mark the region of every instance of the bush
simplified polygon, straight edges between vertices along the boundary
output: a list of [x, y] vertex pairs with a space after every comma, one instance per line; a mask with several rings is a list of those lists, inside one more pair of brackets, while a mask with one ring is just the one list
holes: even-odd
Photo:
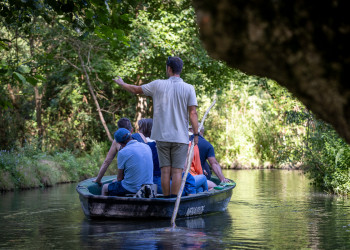
[[[94, 141], [91, 153], [78, 156], [67, 150], [58, 152], [44, 153], [32, 145], [25, 145], [25, 147], [10, 151], [0, 150], [0, 190], [12, 190], [15, 188], [30, 188], [44, 186], [50, 186], [64, 182], [72, 182], [96, 176], [105, 156], [109, 146], [108, 143], [103, 143], [99, 144]], [[114, 175], [113, 168], [110, 172]]]
[[314, 181], [315, 185], [323, 187], [326, 191], [337, 194], [345, 195], [350, 193], [350, 146], [342, 139], [338, 135], [331, 126], [321, 121], [313, 120], [313, 123], [310, 129], [310, 135], [307, 141], [307, 146], [305, 150], [304, 161], [306, 166], [305, 171]]

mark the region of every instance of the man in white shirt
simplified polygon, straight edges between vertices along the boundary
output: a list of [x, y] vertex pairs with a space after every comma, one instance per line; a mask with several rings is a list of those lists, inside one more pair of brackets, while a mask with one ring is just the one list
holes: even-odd
[[[165, 197], [176, 197], [181, 184], [182, 171], [185, 165], [188, 148], [188, 116], [192, 125], [194, 133], [194, 140], [195, 146], [198, 142], [198, 118], [196, 110], [197, 103], [195, 91], [193, 86], [184, 82], [180, 77], [183, 65], [182, 60], [178, 57], [168, 57], [166, 64], [166, 71], [168, 79], [164, 80], [156, 80], [150, 83], [140, 86], [127, 84], [119, 77], [113, 80], [124, 89], [134, 94], [144, 94], [153, 98], [153, 125], [151, 135], [151, 139], [156, 140], [160, 166], [161, 168], [161, 186]], [[170, 178], [172, 180], [170, 188]]]

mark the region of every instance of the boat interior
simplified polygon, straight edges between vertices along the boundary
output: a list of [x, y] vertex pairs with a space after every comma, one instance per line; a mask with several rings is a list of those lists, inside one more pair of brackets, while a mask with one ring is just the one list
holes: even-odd
[[[95, 183], [92, 185], [87, 185], [87, 188], [90, 194], [95, 195], [101, 195], [102, 185], [101, 186]], [[115, 175], [113, 176], [107, 176], [103, 177], [102, 181], [103, 185], [109, 183], [110, 183], [118, 177]], [[214, 176], [212, 176], [211, 179], [215, 184], [220, 185], [220, 181], [218, 177]], [[156, 197], [158, 198], [162, 198], [163, 196], [163, 194], [157, 194]], [[127, 197], [132, 197], [136, 194], [128, 194]]]

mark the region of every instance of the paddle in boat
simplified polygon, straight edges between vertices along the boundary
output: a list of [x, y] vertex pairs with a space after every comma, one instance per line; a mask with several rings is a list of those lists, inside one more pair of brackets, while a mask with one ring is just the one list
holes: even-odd
[[[95, 219], [99, 218], [134, 219], [160, 219], [171, 218], [174, 208], [176, 198], [162, 198], [162, 195], [159, 195], [155, 198], [136, 198], [130, 195], [124, 197], [114, 196], [105, 196], [101, 195], [101, 186], [92, 181], [96, 178], [92, 178], [81, 182], [76, 187], [84, 213], [88, 218]], [[215, 176], [210, 179], [218, 185], [213, 190], [203, 192], [188, 196], [181, 197], [181, 202], [177, 213], [177, 217], [185, 217], [196, 216], [209, 213], [225, 211], [232, 196], [232, 191], [237, 183], [233, 182], [220, 185], [220, 180]], [[105, 176], [102, 180], [102, 184], [111, 183], [117, 176]]]

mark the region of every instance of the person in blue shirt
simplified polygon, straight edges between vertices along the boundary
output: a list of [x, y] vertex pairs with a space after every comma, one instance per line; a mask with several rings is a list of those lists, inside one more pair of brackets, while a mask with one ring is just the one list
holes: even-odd
[[[139, 119], [138, 126], [139, 128], [139, 132], [145, 136], [146, 137], [147, 145], [151, 148], [152, 152], [153, 162], [153, 183], [158, 185], [157, 186], [157, 192], [158, 194], [162, 194], [161, 180], [161, 171], [159, 166], [159, 162], [157, 150], [156, 141], [150, 139], [152, 127], [153, 125], [153, 120], [150, 118], [145, 118], [140, 120]], [[194, 194], [198, 193], [197, 189], [200, 190], [195, 184], [195, 180], [193, 176], [189, 173], [188, 174], [185, 185], [182, 195], [183, 196]], [[176, 197], [174, 194], [172, 197]]]
[[124, 128], [119, 128], [114, 135], [115, 139], [121, 146], [117, 157], [118, 165], [118, 170], [117, 181], [104, 185], [102, 189], [102, 195], [123, 196], [130, 193], [136, 193], [140, 189], [143, 184], [153, 184], [153, 166], [152, 153], [150, 147], [133, 139], [131, 135], [131, 132]]
[[[220, 166], [215, 157], [215, 152], [213, 146], [203, 137], [204, 133], [204, 125], [199, 133], [198, 142], [197, 146], [198, 145], [200, 156], [201, 163], [203, 170], [204, 174], [206, 175], [209, 180], [210, 178], [211, 173], [210, 168], [206, 169], [206, 164], [208, 167], [207, 161], [207, 159], [212, 169], [216, 175], [221, 181], [222, 182], [230, 182], [230, 180], [225, 178], [223, 174]], [[190, 125], [189, 130], [189, 132], [193, 133], [192, 127]], [[194, 139], [193, 138], [193, 134], [191, 137], [190, 135], [190, 140]]]
[[161, 171], [159, 165], [158, 153], [157, 150], [156, 141], [150, 139], [152, 127], [153, 125], [153, 120], [150, 118], [145, 118], [140, 120], [139, 120], [138, 124], [140, 133], [142, 133], [146, 138], [147, 145], [151, 148], [153, 161], [153, 183], [158, 185], [157, 186], [157, 192], [158, 194], [162, 194], [161, 180]]
[[[95, 180], [95, 182], [101, 185], [101, 180], [108, 168], [120, 149], [121, 145], [115, 141], [117, 140], [113, 140], [112, 144], [106, 157], [101, 167], [97, 177]], [[132, 133], [133, 129], [130, 120], [127, 118], [120, 118], [117, 123], [118, 129], [123, 128], [127, 129], [128, 130]], [[144, 135], [141, 133], [136, 133], [132, 134], [132, 138], [142, 143], [146, 143], [146, 139]]]

